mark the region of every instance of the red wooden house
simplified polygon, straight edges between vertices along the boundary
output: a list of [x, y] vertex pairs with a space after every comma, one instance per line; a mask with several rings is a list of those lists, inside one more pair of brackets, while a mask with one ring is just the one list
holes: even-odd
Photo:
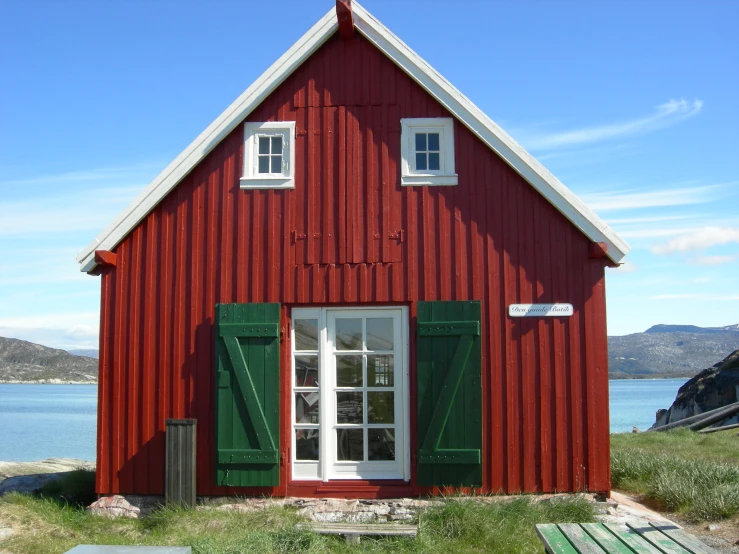
[[629, 247], [526, 151], [361, 6], [340, 1], [180, 154], [104, 232], [78, 256], [82, 271], [102, 276], [97, 484], [97, 493], [163, 494], [164, 486], [164, 426], [166, 418], [194, 418], [198, 420], [197, 495], [305, 495], [366, 497], [416, 495], [451, 487], [471, 487], [482, 492], [610, 491], [608, 395], [604, 268], [621, 262]]

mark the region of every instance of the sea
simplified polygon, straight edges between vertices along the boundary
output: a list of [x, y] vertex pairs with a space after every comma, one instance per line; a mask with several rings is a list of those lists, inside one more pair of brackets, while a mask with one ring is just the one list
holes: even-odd
[[[0, 384], [0, 461], [29, 461], [63, 457], [95, 461], [97, 385], [66, 385]], [[654, 422], [657, 409], [670, 407], [680, 386], [685, 383], [686, 379], [641, 379], [637, 380], [610, 380], [610, 421], [612, 433], [629, 432], [636, 426], [642, 431], [649, 428]]]

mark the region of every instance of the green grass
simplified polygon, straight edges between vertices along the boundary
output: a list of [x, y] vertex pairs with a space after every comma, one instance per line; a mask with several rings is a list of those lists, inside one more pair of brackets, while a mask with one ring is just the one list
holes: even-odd
[[739, 441], [734, 430], [703, 435], [686, 430], [677, 430], [659, 433], [621, 434], [612, 436], [611, 466], [613, 488], [635, 493], [659, 509], [681, 514], [687, 519], [694, 522], [722, 520], [739, 516]]
[[63, 504], [49, 498], [40, 498], [14, 493], [0, 498], [0, 522], [20, 531], [1, 545], [9, 552], [20, 554], [44, 552], [49, 554], [62, 553], [78, 544], [153, 545], [190, 545], [196, 554], [323, 553], [368, 552], [425, 553], [454, 554], [492, 552], [509, 553], [544, 552], [534, 532], [535, 523], [554, 522], [594, 521], [593, 507], [585, 500], [573, 497], [537, 502], [531, 497], [521, 497], [514, 500], [491, 502], [454, 498], [445, 499], [441, 505], [421, 512], [419, 516], [419, 535], [417, 539], [364, 537], [359, 546], [348, 545], [342, 538], [295, 530], [300, 519], [293, 510], [277, 507], [254, 513], [239, 513], [234, 511], [161, 509], [148, 518], [140, 520], [108, 519], [88, 514], [81, 508]]

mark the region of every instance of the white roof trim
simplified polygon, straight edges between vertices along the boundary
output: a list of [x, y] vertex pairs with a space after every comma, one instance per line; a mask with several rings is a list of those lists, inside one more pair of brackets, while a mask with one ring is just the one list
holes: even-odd
[[[530, 154], [418, 55], [355, 1], [352, 3], [355, 28], [402, 69], [514, 169], [591, 240], [606, 243], [608, 256], [613, 262], [620, 263], [630, 248], [613, 230]], [[333, 8], [271, 66], [212, 123], [91, 243], [77, 257], [81, 271], [88, 272], [95, 268], [94, 250], [111, 250], [229, 133], [255, 108], [338, 29], [336, 14]]]

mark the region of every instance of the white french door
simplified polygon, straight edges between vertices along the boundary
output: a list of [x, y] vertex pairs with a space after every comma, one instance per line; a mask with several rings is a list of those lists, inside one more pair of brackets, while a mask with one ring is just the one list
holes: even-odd
[[292, 407], [293, 479], [409, 479], [408, 424], [408, 355], [407, 308], [396, 308], [296, 308], [292, 310], [292, 338], [293, 384]]

